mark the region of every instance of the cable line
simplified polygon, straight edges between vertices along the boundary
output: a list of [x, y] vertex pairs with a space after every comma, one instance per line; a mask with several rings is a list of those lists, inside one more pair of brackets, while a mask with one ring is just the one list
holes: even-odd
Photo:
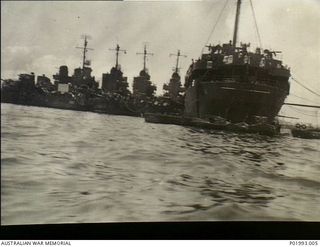
[[[287, 106], [289, 107], [296, 112], [303, 115], [311, 117], [317, 118], [317, 114], [316, 113], [312, 114], [313, 113], [309, 114], [308, 115], [305, 111], [301, 111], [291, 106]], [[310, 113], [310, 111], [308, 112]]]
[[289, 105], [303, 107], [318, 108], [320, 109], [320, 106], [316, 105], [307, 105], [303, 104], [291, 103], [284, 103], [284, 105]]
[[305, 100], [315, 104], [319, 104], [319, 102], [312, 101], [306, 98], [301, 97], [292, 93], [291, 92], [289, 96], [293, 96], [297, 98]]
[[259, 42], [260, 47], [262, 47], [261, 37], [260, 35], [258, 26], [256, 17], [255, 12], [253, 5], [252, 0], [250, 0], [250, 5], [251, 7], [254, 20], [257, 34]]
[[309, 88], [303, 85], [303, 84], [293, 77], [291, 77], [292, 79], [293, 80], [301, 86], [310, 92], [320, 97], [320, 94]]
[[220, 12], [215, 24], [212, 29], [208, 38], [201, 51], [201, 55], [202, 54], [205, 46], [209, 41], [215, 30], [217, 25], [219, 22], [222, 16], [222, 14], [227, 5], [229, 0], [226, 0], [224, 5]]

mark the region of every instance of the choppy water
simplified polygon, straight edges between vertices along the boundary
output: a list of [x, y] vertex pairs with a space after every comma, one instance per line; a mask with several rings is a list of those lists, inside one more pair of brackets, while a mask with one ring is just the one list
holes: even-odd
[[204, 220], [300, 220], [309, 221], [320, 220], [320, 140], [306, 140], [285, 136], [271, 138], [259, 135], [226, 133], [214, 131], [207, 131], [179, 126], [145, 123], [143, 118], [106, 115], [93, 113], [1, 104], [1, 224], [63, 223], [70, 222], [167, 221]]

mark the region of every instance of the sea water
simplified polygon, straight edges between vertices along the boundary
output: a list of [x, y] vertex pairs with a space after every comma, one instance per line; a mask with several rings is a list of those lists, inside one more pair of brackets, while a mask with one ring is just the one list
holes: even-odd
[[227, 221], [231, 220], [268, 221], [320, 221], [320, 140], [305, 140], [286, 135], [270, 137], [253, 134], [241, 134], [218, 131], [210, 131], [188, 127], [147, 123], [141, 118], [35, 107], [1, 104], [1, 221], [3, 225], [20, 224], [31, 224], [154, 221]]

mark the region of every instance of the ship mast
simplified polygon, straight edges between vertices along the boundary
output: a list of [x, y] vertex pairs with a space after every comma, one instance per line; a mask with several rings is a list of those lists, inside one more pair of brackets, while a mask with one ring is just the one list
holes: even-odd
[[119, 54], [120, 50], [122, 53], [123, 51], [125, 55], [126, 54], [126, 50], [121, 50], [119, 45], [117, 43], [116, 49], [110, 49], [108, 50], [116, 51], [116, 63], [115, 68], [119, 69], [118, 68], [119, 63], [118, 62]]
[[144, 58], [143, 71], [146, 71], [146, 65], [147, 55], [153, 55], [151, 56], [155, 55], [152, 53], [148, 53], [146, 49], [146, 43], [144, 46], [144, 52], [142, 53], [135, 53], [138, 55], [144, 55]]
[[88, 50], [92, 50], [94, 49], [90, 48], [87, 47], [88, 41], [87, 41], [89, 37], [88, 35], [84, 35], [84, 47], [77, 47], [75, 48], [82, 49], [83, 49], [83, 58], [82, 69], [84, 69], [86, 64], [89, 62], [87, 61], [86, 60], [86, 52], [87, 54]]
[[233, 46], [236, 47], [237, 40], [238, 30], [239, 20], [240, 10], [241, 4], [241, 0], [237, 0], [237, 8], [236, 13], [235, 24], [234, 28], [233, 41]]
[[177, 54], [171, 54], [168, 56], [177, 56], [176, 64], [175, 71], [177, 74], [179, 70], [179, 60], [180, 56], [183, 57], [188, 57], [186, 55], [182, 55], [180, 52], [180, 50], [178, 50]]

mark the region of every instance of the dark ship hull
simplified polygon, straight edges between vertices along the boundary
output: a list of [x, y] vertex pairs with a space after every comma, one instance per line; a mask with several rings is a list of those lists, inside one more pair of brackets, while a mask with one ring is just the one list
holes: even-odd
[[1, 103], [8, 103], [20, 105], [33, 106], [53, 108], [70, 110], [85, 111], [90, 109], [87, 105], [81, 105], [70, 95], [65, 94], [47, 93], [43, 92], [40, 88], [35, 88], [32, 90], [18, 89], [10, 90], [2, 87], [1, 92]]
[[99, 96], [101, 97], [95, 97], [90, 99], [88, 103], [90, 111], [98, 113], [117, 115], [136, 116], [140, 116], [140, 113], [136, 111], [132, 104], [129, 100], [119, 98], [119, 97], [120, 96], [116, 97], [107, 98]]
[[33, 106], [52, 108], [58, 109], [80, 111], [88, 111], [107, 114], [117, 115], [136, 116], [140, 116], [140, 113], [134, 110], [133, 106], [129, 107], [130, 103], [122, 102], [112, 102], [104, 100], [101, 101], [99, 97], [93, 97], [89, 99], [85, 100], [82, 98], [75, 97], [71, 94], [47, 93], [41, 93], [41, 89], [36, 90], [35, 93], [30, 94], [30, 91], [26, 91], [20, 92], [17, 90], [12, 91], [12, 90], [1, 89], [1, 103], [8, 103], [20, 105]]
[[143, 98], [144, 99], [136, 98], [131, 95], [124, 96], [117, 93], [101, 93], [101, 91], [88, 91], [78, 90], [71, 92], [63, 93], [56, 91], [50, 92], [44, 88], [35, 85], [33, 80], [27, 81], [23, 78], [16, 81], [4, 82], [1, 88], [1, 103], [8, 103], [20, 105], [44, 107], [80, 111], [88, 111], [107, 114], [133, 116], [140, 116], [147, 112], [169, 113], [178, 114], [181, 112], [183, 107], [163, 97]]
[[44, 106], [51, 108], [63, 109], [68, 110], [86, 111], [89, 109], [87, 105], [82, 103], [82, 104], [75, 98], [70, 94], [47, 94], [46, 99], [45, 97], [45, 102]]
[[254, 85], [250, 83], [229, 82], [221, 81], [201, 81], [195, 86], [191, 87], [186, 91], [185, 100], [185, 115], [204, 118], [211, 115], [220, 116], [233, 122], [251, 122], [255, 116], [264, 116], [271, 120], [277, 115], [281, 108], [287, 95], [287, 91], [278, 90], [278, 88], [274, 88], [267, 85]]
[[34, 74], [27, 75], [29, 74], [21, 74], [19, 80], [4, 80], [1, 86], [1, 103], [9, 103], [22, 105], [39, 106], [44, 106], [45, 104], [46, 93], [39, 88], [35, 87], [34, 80]]

